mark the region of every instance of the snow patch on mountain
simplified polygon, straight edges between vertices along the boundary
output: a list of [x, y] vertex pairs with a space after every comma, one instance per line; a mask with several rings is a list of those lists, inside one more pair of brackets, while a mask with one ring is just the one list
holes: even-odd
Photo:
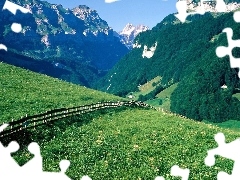
[[134, 41], [135, 38], [139, 33], [149, 30], [149, 27], [142, 25], [134, 26], [133, 24], [129, 23], [128, 23], [121, 32], [118, 33], [118, 37], [119, 37], [121, 42], [123, 43], [121, 44], [127, 45], [125, 46], [129, 48], [127, 49], [132, 49], [134, 45], [135, 48]]
[[141, 44], [138, 44], [137, 40], [136, 43], [134, 43], [132, 47], [135, 48], [141, 48]]

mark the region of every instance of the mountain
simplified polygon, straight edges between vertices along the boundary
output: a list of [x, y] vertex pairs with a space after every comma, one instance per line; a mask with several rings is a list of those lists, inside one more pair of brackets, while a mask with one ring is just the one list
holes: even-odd
[[1, 94], [0, 98], [1, 102], [1, 123], [10, 121], [12, 119], [16, 120], [27, 114], [30, 115], [38, 114], [46, 111], [52, 109], [76, 106], [100, 102], [107, 101], [113, 101], [124, 100], [118, 97], [91, 89], [81, 86], [40, 74], [4, 63], [0, 63], [0, 80], [1, 84], [0, 89]]
[[128, 46], [128, 49], [132, 49], [134, 45], [134, 43], [133, 43], [135, 38], [139, 33], [149, 30], [149, 27], [142, 25], [135, 26], [132, 24], [128, 23], [121, 32], [118, 33], [118, 37], [119, 37], [121, 42], [126, 45], [127, 48]]
[[[32, 154], [28, 147], [31, 142], [36, 142], [40, 146], [42, 159], [44, 160], [44, 172], [59, 172], [59, 162], [64, 159], [70, 160], [71, 165], [68, 169], [67, 176], [71, 179], [81, 179], [85, 174], [95, 180], [110, 179], [156, 179], [157, 176], [169, 177], [169, 173], [172, 166], [176, 164], [185, 168], [191, 168], [191, 175], [192, 179], [216, 179], [218, 173], [220, 168], [227, 172], [231, 172], [233, 162], [224, 158], [216, 157], [218, 165], [211, 167], [204, 166], [204, 159], [206, 158], [208, 150], [216, 147], [217, 143], [214, 139], [214, 135], [220, 132], [224, 133], [227, 141], [231, 142], [239, 137], [239, 128], [235, 130], [219, 128], [215, 126], [208, 124], [196, 122], [176, 115], [147, 108], [137, 108], [126, 107], [104, 110], [100, 110], [79, 115], [75, 115], [56, 121], [49, 121], [44, 125], [33, 128], [29, 128], [6, 137], [1, 137], [1, 142], [5, 148], [12, 140], [17, 141], [21, 149], [11, 155], [17, 162], [21, 166], [29, 162], [32, 158]], [[0, 63], [0, 77], [1, 123], [6, 123], [26, 115], [33, 115], [47, 111], [51, 109], [72, 107], [107, 101], [122, 101], [123, 99], [106, 93], [100, 92], [48, 77], [3, 63]]]
[[[3, 61], [31, 69], [34, 65], [37, 72], [48, 72], [47, 67], [54, 71], [62, 71], [64, 68], [65, 73], [57, 75], [59, 78], [76, 83], [88, 86], [91, 86], [92, 82], [97, 80], [104, 72], [112, 68], [119, 59], [128, 52], [128, 49], [120, 42], [118, 38], [113, 35], [113, 29], [108, 26], [107, 22], [101, 19], [96, 11], [86, 6], [82, 5], [72, 9], [65, 9], [61, 5], [51, 4], [45, 1], [35, 0], [13, 0], [13, 2], [28, 9], [30, 13], [25, 14], [18, 10], [14, 16], [8, 9], [4, 9], [0, 15], [0, 19], [1, 25], [0, 29], [3, 33], [0, 37], [0, 42], [8, 47], [7, 59], [6, 53], [2, 52], [0, 56]], [[11, 32], [11, 25], [15, 22], [20, 23], [23, 29], [20, 33]], [[26, 59], [32, 59], [25, 64]], [[0, 7], [4, 5], [2, 1]]]
[[[182, 23], [172, 14], [168, 16], [151, 30], [142, 33], [133, 41], [139, 45], [134, 48], [118, 62], [108, 74], [98, 82], [98, 89], [121, 96], [125, 96], [132, 92], [138, 91], [142, 84], [146, 84], [159, 75], [160, 79], [155, 85], [158, 91], [151, 93], [154, 95], [165, 89], [173, 84], [178, 83], [177, 87], [172, 94], [171, 99], [171, 111], [178, 113], [193, 119], [200, 120], [207, 119], [211, 121], [223, 121], [229, 119], [240, 119], [239, 112], [239, 101], [232, 96], [240, 86], [239, 79], [237, 75], [238, 70], [230, 67], [229, 61], [229, 57], [221, 58], [217, 57], [215, 51], [218, 46], [228, 46], [226, 34], [221, 31], [227, 27], [231, 27], [234, 32], [234, 39], [240, 39], [239, 31], [240, 25], [233, 20], [233, 12], [223, 14], [207, 13], [200, 15], [189, 16], [186, 23]], [[239, 57], [239, 53], [238, 49], [234, 49], [234, 56]], [[223, 91], [221, 87], [225, 84], [228, 88]]]

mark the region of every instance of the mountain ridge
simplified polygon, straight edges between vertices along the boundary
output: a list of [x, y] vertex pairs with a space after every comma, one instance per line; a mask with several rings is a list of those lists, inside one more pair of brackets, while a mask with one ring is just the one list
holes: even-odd
[[[129, 93], [138, 91], [138, 87], [148, 82], [157, 76], [161, 76], [161, 81], [154, 86], [159, 89], [165, 89], [173, 84], [180, 82], [171, 97], [171, 111], [178, 113], [193, 119], [199, 120], [206, 119], [219, 122], [234, 117], [238, 119], [240, 117], [238, 113], [239, 103], [236, 99], [232, 97], [236, 88], [239, 88], [239, 81], [237, 81], [237, 74], [236, 69], [230, 69], [228, 58], [220, 59], [215, 55], [215, 50], [218, 45], [227, 46], [227, 40], [225, 34], [221, 31], [226, 27], [233, 27], [235, 39], [240, 36], [237, 30], [240, 25], [233, 20], [233, 12], [217, 15], [209, 12], [202, 15], [194, 15], [187, 18], [188, 23], [175, 22], [180, 21], [172, 14], [168, 16], [151, 30], [142, 33], [136, 37], [135, 42], [138, 46], [120, 60], [108, 74], [98, 82], [100, 86], [97, 87], [103, 91], [125, 97]], [[225, 92], [220, 88], [225, 84], [229, 87]], [[200, 74], [204, 74], [204, 79], [194, 73], [198, 70]], [[229, 113], [223, 113], [222, 108], [227, 110]], [[209, 107], [203, 104], [209, 101]], [[201, 106], [201, 113], [199, 114], [199, 106]], [[152, 53], [151, 56], [144, 56], [147, 54]], [[206, 99], [211, 97], [211, 101]], [[219, 105], [221, 108], [216, 109]]]
[[128, 23], [123, 29], [122, 31], [118, 32], [118, 35], [117, 35], [122, 43], [122, 44], [127, 45], [125, 46], [129, 49], [132, 49], [133, 48], [134, 40], [137, 36], [139, 34], [142, 32], [144, 32], [148, 30], [149, 30], [151, 29], [147, 26], [141, 24], [136, 26], [132, 25], [134, 24]]
[[[113, 30], [108, 26], [107, 22], [101, 19], [95, 10], [93, 10], [86, 6], [79, 6], [71, 10], [63, 8], [62, 5], [51, 4], [45, 1], [33, 0], [28, 0], [24, 1], [20, 0], [12, 0], [12, 2], [29, 9], [31, 13], [25, 14], [18, 11], [15, 17], [7, 10], [4, 10], [1, 14], [0, 22], [4, 25], [0, 27], [0, 30], [4, 33], [0, 38], [1, 43], [5, 44], [9, 50], [9, 54], [15, 54], [27, 57], [37, 61], [41, 61], [53, 63], [59, 63], [68, 68], [72, 72], [66, 77], [59, 77], [72, 82], [71, 80], [76, 77], [78, 83], [88, 86], [93, 83], [90, 76], [95, 76], [95, 81], [99, 76], [97, 71], [107, 71], [124, 55], [129, 51], [124, 45], [122, 45], [118, 38], [113, 35]], [[17, 34], [11, 31], [10, 25], [14, 22], [22, 23], [23, 31]], [[80, 66], [84, 66], [84, 68], [94, 68], [96, 73], [92, 71], [88, 74], [82, 74]], [[6, 59], [1, 51], [0, 54], [4, 62]], [[17, 61], [24, 61], [22, 58]], [[89, 81], [87, 85], [84, 81]], [[43, 68], [37, 72], [44, 70]], [[85, 76], [84, 80], [81, 76]], [[76, 69], [74, 66], [76, 63]]]

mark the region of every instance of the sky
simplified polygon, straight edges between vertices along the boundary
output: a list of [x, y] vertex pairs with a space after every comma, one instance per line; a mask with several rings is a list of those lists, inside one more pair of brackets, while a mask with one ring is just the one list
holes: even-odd
[[121, 0], [111, 3], [107, 3], [103, 0], [44, 0], [54, 4], [62, 4], [64, 8], [69, 8], [71, 9], [80, 5], [86, 5], [93, 9], [97, 11], [99, 15], [103, 20], [107, 21], [108, 25], [114, 30], [118, 32], [122, 30], [126, 25], [128, 23], [132, 23], [133, 25], [137, 25], [142, 24], [147, 26], [150, 28], [154, 27], [158, 23], [165, 17], [170, 14], [177, 12], [176, 7], [176, 0]]

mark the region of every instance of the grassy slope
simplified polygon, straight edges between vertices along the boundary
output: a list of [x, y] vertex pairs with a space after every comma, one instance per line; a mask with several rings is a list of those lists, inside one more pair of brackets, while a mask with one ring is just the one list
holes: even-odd
[[[204, 165], [204, 159], [208, 150], [217, 146], [213, 138], [214, 134], [221, 131], [225, 133], [227, 141], [231, 141], [238, 137], [240, 133], [185, 119], [173, 115], [151, 110], [135, 109], [124, 109], [120, 111], [114, 110], [104, 113], [99, 112], [94, 115], [78, 116], [59, 122], [54, 126], [47, 125], [40, 127], [34, 132], [33, 139], [40, 144], [44, 165], [44, 170], [49, 171], [59, 171], [58, 164], [62, 159], [67, 159], [71, 161], [71, 165], [67, 173], [72, 179], [77, 179], [86, 174], [95, 179], [153, 179], [158, 175], [162, 175], [169, 180], [170, 167], [176, 164], [184, 168], [190, 168], [191, 172], [191, 179], [213, 179], [220, 170], [226, 171], [230, 173], [232, 166], [232, 162], [224, 160], [218, 158], [216, 166], [209, 168]], [[6, 119], [11, 116], [16, 117], [26, 113], [37, 113], [50, 108], [83, 104], [105, 100], [119, 100], [119, 98], [114, 96], [77, 86], [17, 68], [4, 64], [0, 64], [1, 78], [1, 106], [2, 116]], [[14, 155], [21, 164], [27, 162], [31, 156], [29, 152], [24, 151]]]
[[[146, 101], [146, 103], [151, 104], [153, 106], [159, 107], [164, 109], [170, 111], [170, 97], [172, 93], [175, 89], [176, 88], [178, 83], [176, 83], [174, 84], [160, 92], [161, 93], [157, 94], [155, 99]], [[162, 101], [162, 105], [159, 105], [160, 98]]]
[[138, 88], [140, 90], [136, 92], [132, 92], [131, 94], [135, 97], [132, 99], [136, 100], [138, 99], [140, 95], [145, 95], [152, 91], [156, 88], [156, 86], [152, 86], [153, 83], [155, 83], [159, 84], [160, 80], [161, 82], [161, 78], [162, 77], [158, 76], [154, 78], [148, 82], [142, 85]]
[[[90, 122], [82, 124], [76, 123], [66, 128], [63, 132], [59, 131], [58, 135], [45, 143], [40, 141], [44, 163], [44, 169], [47, 171], [59, 171], [58, 164], [62, 159], [67, 159], [71, 161], [71, 165], [66, 174], [73, 179], [80, 179], [80, 177], [87, 174], [93, 179], [153, 179], [158, 175], [170, 179], [170, 168], [176, 164], [183, 168], [188, 168], [191, 170], [190, 179], [215, 179], [218, 172], [223, 171], [230, 173], [232, 168], [232, 162], [222, 158], [217, 157], [216, 164], [214, 167], [207, 167], [204, 163], [204, 159], [207, 155], [207, 150], [217, 147], [214, 137], [215, 133], [222, 132], [225, 134], [227, 142], [231, 141], [240, 136], [239, 132], [218, 128], [214, 126], [182, 118], [169, 114], [165, 114], [153, 110], [133, 109], [126, 109], [128, 110], [115, 112], [114, 111], [93, 117]], [[20, 156], [22, 160], [27, 158], [30, 154], [26, 152]]]
[[15, 67], [4, 63], [0, 63], [0, 102], [1, 117], [0, 122], [7, 122], [12, 119], [16, 119], [27, 114], [31, 115], [43, 112], [51, 109], [65, 107], [69, 107], [93, 103], [95, 102], [111, 100], [116, 101], [121, 98], [108, 94], [97, 91], [92, 90], [56, 79], [52, 78]]
[[[157, 94], [155, 99], [153, 99], [145, 101], [146, 103], [156, 107], [159, 107], [164, 109], [170, 111], [170, 97], [172, 93], [175, 89], [176, 88], [178, 83], [176, 83], [174, 84], [162, 91], [158, 94]], [[159, 76], [157, 76], [150, 81], [144, 84], [139, 87], [139, 91], [130, 93], [135, 97], [132, 99], [136, 100], [138, 99], [140, 95], [145, 95], [152, 91], [157, 87], [152, 85], [154, 82], [158, 84], [161, 82], [161, 77]], [[160, 98], [163, 101], [162, 105], [159, 105]]]
[[239, 100], [240, 100], [240, 93], [237, 93], [232, 96], [235, 97]]

